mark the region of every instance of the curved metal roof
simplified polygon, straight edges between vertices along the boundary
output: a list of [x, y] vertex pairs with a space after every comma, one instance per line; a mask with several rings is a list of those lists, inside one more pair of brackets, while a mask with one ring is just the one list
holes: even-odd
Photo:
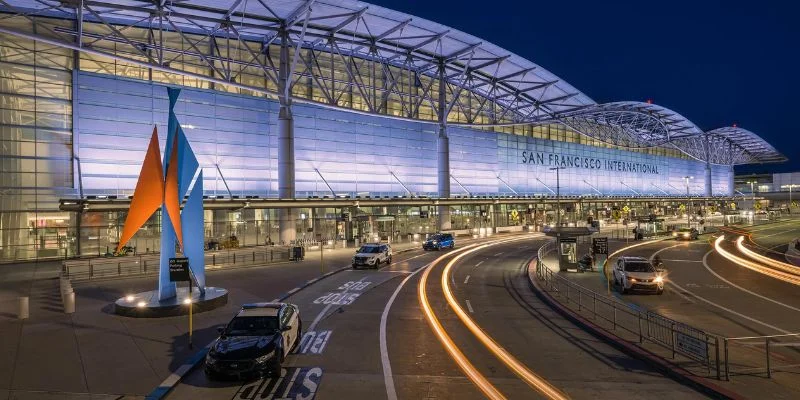
[[[736, 126], [718, 128], [707, 132], [711, 144], [709, 148], [714, 149], [711, 153], [711, 163], [738, 164], [784, 162], [788, 159], [762, 138], [750, 131]], [[726, 147], [731, 154], [724, 158], [724, 152], [719, 152], [719, 150]]]
[[[85, 0], [79, 1], [23, 0], [0, 1], [0, 10], [29, 20], [38, 15], [75, 20], [74, 26], [45, 27], [33, 33], [16, 31], [0, 24], [0, 31], [160, 70], [185, 75], [268, 94], [286, 96], [268, 87], [254, 87], [238, 81], [231, 71], [231, 64], [262, 69], [267, 80], [277, 84], [278, 69], [271, 61], [258, 58], [275, 44], [308, 50], [307, 58], [293, 56], [289, 76], [293, 84], [300, 82], [300, 76], [292, 77], [299, 60], [326, 97], [326, 101], [312, 100], [327, 107], [341, 108], [332, 92], [341, 87], [359, 86], [368, 110], [353, 111], [387, 115], [378, 103], [378, 97], [404, 102], [402, 119], [414, 119], [413, 109], [424, 102], [430, 105], [438, 121], [444, 122], [454, 109], [467, 116], [467, 125], [497, 125], [559, 122], [585, 135], [607, 143], [629, 148], [672, 146], [694, 158], [720, 164], [785, 161], [785, 157], [753, 133], [739, 128], [722, 128], [705, 133], [683, 116], [664, 107], [643, 102], [618, 102], [599, 104], [539, 65], [476, 37], [431, 21], [359, 1], [343, 0]], [[332, 63], [337, 56], [347, 65], [354, 59], [369, 60], [383, 67], [384, 88], [372, 83], [372, 102], [362, 86], [368, 87], [356, 64], [346, 67], [350, 82], [334, 82]], [[238, 43], [240, 55], [252, 60], [235, 60], [197, 47], [205, 38]], [[170, 67], [169, 59], [179, 56], [191, 57], [195, 63], [204, 63], [214, 73], [210, 76]], [[403, 79], [416, 81], [417, 75], [430, 77], [427, 87], [415, 81], [417, 97], [403, 93], [395, 87]], [[316, 52], [330, 53], [331, 75], [326, 77], [315, 56]], [[162, 31], [178, 32], [185, 43], [176, 46], [160, 39]], [[463, 92], [474, 94], [484, 100], [476, 110], [464, 105]], [[104, 24], [108, 33], [84, 32], [83, 21]], [[130, 25], [150, 30], [148, 39], [126, 35]], [[93, 44], [100, 41], [113, 43], [113, 48], [126, 48], [123, 53], [111, 53]], [[407, 76], [394, 77], [386, 66], [401, 69]], [[432, 86], [437, 79], [448, 83], [437, 90]], [[299, 101], [312, 101], [305, 98], [293, 97]], [[717, 151], [724, 144], [726, 151]]]
[[599, 104], [559, 116], [560, 120], [566, 125], [583, 134], [606, 143], [629, 148], [643, 148], [661, 146], [679, 138], [702, 135], [702, 130], [689, 120], [676, 112], [655, 104], [643, 102], [632, 102], [628, 101]]

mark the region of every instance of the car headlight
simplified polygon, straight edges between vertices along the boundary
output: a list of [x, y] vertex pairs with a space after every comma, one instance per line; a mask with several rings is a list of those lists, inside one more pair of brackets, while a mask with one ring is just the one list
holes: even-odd
[[632, 281], [632, 282], [636, 282], [636, 279], [629, 276], [626, 276], [626, 279]]
[[655, 282], [658, 283], [663, 283], [663, 278], [662, 276], [658, 276], [655, 278]]
[[215, 364], [217, 360], [210, 355], [212, 354], [207, 354], [206, 358], [205, 359], [206, 364], [210, 365], [214, 365]]
[[673, 232], [672, 235], [674, 237], [676, 237], [678, 234], [675, 232]]
[[272, 351], [268, 353], [255, 359], [256, 363], [262, 364], [268, 361], [274, 355], [274, 351]]
[[685, 233], [682, 235], [686, 238], [690, 237], [689, 236], [689, 233]]
[[438, 241], [433, 241], [432, 244], [436, 245], [437, 243], [438, 245]]

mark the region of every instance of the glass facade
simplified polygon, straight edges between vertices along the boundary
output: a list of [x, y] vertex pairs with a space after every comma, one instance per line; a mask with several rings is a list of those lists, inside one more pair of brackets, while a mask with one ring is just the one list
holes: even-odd
[[[70, 243], [74, 238], [69, 214], [58, 210], [58, 199], [74, 195], [72, 152], [72, 79], [73, 57], [72, 51], [0, 33], [0, 260], [26, 259], [69, 255]], [[13, 22], [3, 22], [14, 26]]]
[[[179, 74], [159, 72], [141, 66], [0, 34], [0, 262], [107, 253], [117, 245], [124, 212], [87, 212], [79, 214], [59, 211], [59, 199], [98, 195], [131, 196], [153, 126], [158, 126], [163, 150], [166, 136], [167, 104], [165, 84], [184, 87], [176, 111], [203, 170], [205, 195], [277, 197], [277, 101], [274, 96]], [[420, 119], [416, 123], [304, 104], [294, 104], [297, 196], [392, 196], [437, 194], [437, 124], [431, 96], [439, 91], [437, 80], [402, 69], [303, 49], [292, 94], [305, 99], [376, 114]], [[704, 165], [671, 148], [623, 150], [579, 134], [557, 124], [474, 128], [449, 127], [451, 167], [451, 195], [550, 194], [558, 189], [563, 194], [643, 195], [686, 194], [685, 176], [695, 176], [688, 184], [691, 195], [704, 192]], [[401, 238], [436, 231], [436, 209], [394, 206], [357, 209], [299, 209], [298, 238], [326, 240], [385, 237]], [[276, 92], [274, 82], [251, 60], [252, 52], [224, 41], [164, 32], [166, 44], [173, 49], [205, 48], [232, 63], [208, 66], [178, 52], [169, 54], [169, 67], [213, 78], [223, 69], [241, 84]], [[247, 209], [238, 211], [206, 211], [206, 241], [224, 241], [236, 236], [241, 246], [270, 243], [277, 239], [276, 210]], [[543, 224], [554, 220], [553, 205], [462, 206], [450, 210], [454, 229], [478, 229], [493, 226]], [[465, 90], [446, 119], [452, 123], [496, 124], [499, 107]], [[132, 245], [141, 252], [157, 251], [160, 217], [157, 212], [135, 237]], [[96, 49], [144, 60], [127, 45], [99, 39], [92, 44]], [[729, 193], [730, 169], [713, 166], [713, 193]], [[72, 21], [37, 18], [40, 35], [48, 35], [51, 29], [71, 27]], [[252, 43], [263, 64], [278, 64], [278, 47], [273, 45], [263, 51]], [[29, 19], [9, 18], [2, 25], [21, 31], [34, 31]], [[591, 208], [573, 204], [568, 218], [575, 222], [592, 214]], [[84, 31], [99, 38], [108, 33], [108, 27], [86, 22]], [[147, 31], [129, 26], [126, 36], [147, 42]], [[341, 221], [340, 214], [347, 211], [355, 220]], [[558, 186], [553, 167], [561, 167]], [[448, 88], [447, 101], [458, 91]], [[608, 201], [601, 209], [610, 210]]]

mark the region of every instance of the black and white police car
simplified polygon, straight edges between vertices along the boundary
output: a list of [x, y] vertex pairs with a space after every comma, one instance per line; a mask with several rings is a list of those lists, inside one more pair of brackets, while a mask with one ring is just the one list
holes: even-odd
[[234, 318], [223, 328], [219, 328], [220, 335], [213, 343], [205, 359], [204, 370], [209, 379], [223, 379], [227, 378], [242, 379], [267, 373], [279, 376], [285, 356], [298, 345], [302, 331], [302, 324], [297, 305], [285, 303], [253, 303], [244, 305]]

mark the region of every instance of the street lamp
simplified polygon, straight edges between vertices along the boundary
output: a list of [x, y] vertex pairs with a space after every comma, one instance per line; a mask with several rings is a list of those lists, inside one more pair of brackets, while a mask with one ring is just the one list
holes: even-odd
[[556, 188], [557, 187], [556, 193], [557, 197], [557, 226], [559, 230], [561, 226], [561, 221], [560, 214], [561, 216], [560, 203], [560, 177], [559, 170], [564, 169], [566, 168], [564, 167], [551, 167], [553, 168], [549, 168], [549, 170], [556, 170], [557, 182]]
[[753, 209], [755, 206], [756, 198], [754, 188], [754, 184], [758, 183], [757, 182], [756, 180], [751, 180], [746, 182], [749, 184], [750, 184], [751, 188], [752, 200], [753, 204], [752, 205]]
[[[682, 177], [684, 178], [686, 186], [687, 201], [687, 205], [689, 205], [689, 194], [690, 196], [689, 187], [689, 180], [695, 178], [692, 176], [686, 176]], [[687, 207], [687, 227], [690, 227], [690, 217], [691, 211], [690, 207]]]

